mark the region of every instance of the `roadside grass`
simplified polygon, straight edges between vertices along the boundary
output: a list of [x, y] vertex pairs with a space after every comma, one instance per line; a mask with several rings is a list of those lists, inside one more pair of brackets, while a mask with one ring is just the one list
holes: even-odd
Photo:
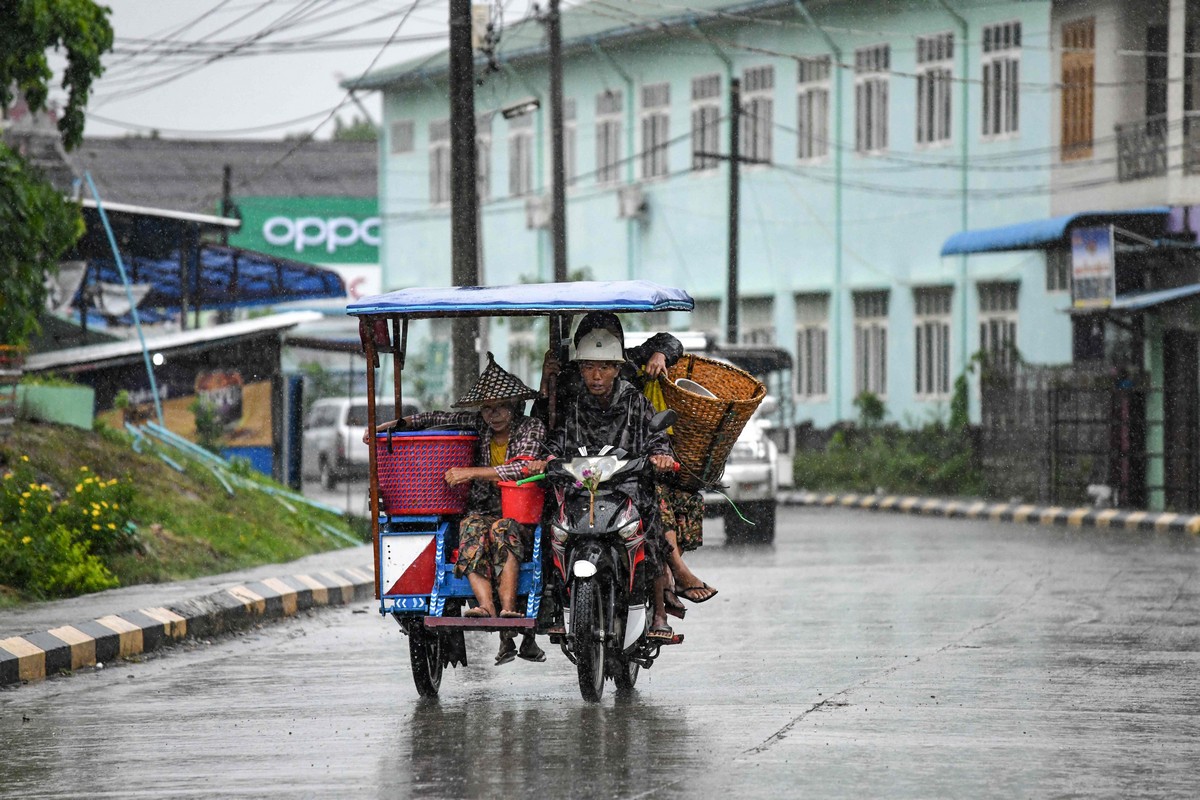
[[[83, 473], [127, 484], [133, 489], [128, 516], [136, 527], [133, 546], [99, 556], [120, 585], [174, 581], [284, 561], [349, 545], [317, 525], [318, 521], [364, 542], [362, 525], [352, 526], [341, 516], [292, 501], [283, 501], [267, 493], [235, 485], [232, 496], [207, 468], [170, 450], [168, 455], [185, 469], [180, 473], [152, 452], [135, 453], [130, 437], [110, 429], [87, 431], [64, 426], [22, 422], [0, 438], [0, 474], [19, 469], [47, 487], [57, 503], [67, 505]], [[46, 597], [37, 586], [0, 586], [0, 608]], [[250, 473], [242, 476], [278, 489], [284, 488], [264, 476]]]

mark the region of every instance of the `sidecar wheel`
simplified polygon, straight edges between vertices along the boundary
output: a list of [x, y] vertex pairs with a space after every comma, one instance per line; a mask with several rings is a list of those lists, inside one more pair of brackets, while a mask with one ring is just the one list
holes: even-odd
[[413, 678], [418, 694], [423, 697], [436, 697], [439, 692], [443, 669], [442, 641], [440, 636], [436, 633], [422, 629], [414, 629], [409, 631], [408, 639]]

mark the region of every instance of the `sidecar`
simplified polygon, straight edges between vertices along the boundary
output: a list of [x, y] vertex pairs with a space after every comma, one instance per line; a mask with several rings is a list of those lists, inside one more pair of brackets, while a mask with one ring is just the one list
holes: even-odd
[[[466, 500], [466, 485], [450, 488], [443, 479], [448, 467], [473, 465], [476, 442], [475, 431], [408, 431], [377, 434], [369, 451], [370, 503], [374, 545], [376, 594], [381, 614], [393, 616], [407, 634], [414, 681], [421, 696], [435, 696], [439, 691], [444, 667], [466, 664], [465, 631], [535, 631], [545, 585], [543, 559], [545, 548], [537, 486], [503, 487], [504, 513], [534, 528], [530, 559], [520, 566], [518, 596], [523, 599], [525, 614], [520, 618], [470, 618], [461, 615], [474, 596], [467, 579], [456, 577], [457, 533]], [[381, 357], [392, 356], [394, 408], [403, 408], [403, 375], [410, 320], [428, 318], [549, 316], [549, 349], [565, 354], [572, 315], [599, 310], [617, 312], [691, 311], [694, 301], [685, 291], [645, 281], [580, 282], [484, 287], [411, 288], [361, 299], [349, 305], [346, 312], [359, 318], [359, 329], [367, 365], [368, 431], [389, 420], [377, 419], [377, 375]]]

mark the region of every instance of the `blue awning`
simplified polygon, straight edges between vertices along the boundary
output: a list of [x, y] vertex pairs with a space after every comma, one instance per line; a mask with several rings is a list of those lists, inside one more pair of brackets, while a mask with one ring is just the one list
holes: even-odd
[[1043, 248], [1056, 243], [1066, 244], [1065, 238], [1069, 228], [1122, 223], [1137, 219], [1160, 217], [1165, 221], [1170, 209], [1165, 206], [1113, 211], [1081, 212], [991, 228], [961, 231], [948, 238], [942, 246], [941, 256]]
[[694, 309], [694, 301], [686, 291], [643, 280], [627, 281], [586, 281], [482, 287], [411, 288], [360, 299], [347, 307], [347, 313], [352, 315], [397, 314], [412, 317], [483, 315], [519, 315], [585, 312], [595, 310], [619, 312], [644, 312]]
[[[183, 306], [185, 285], [187, 309], [223, 309], [271, 305], [294, 301], [343, 298], [347, 295], [344, 282], [337, 272], [311, 264], [285, 259], [240, 248], [205, 244], [200, 245], [193, 263], [181, 265], [180, 251], [172, 248], [160, 257], [134, 255], [124, 259], [125, 272], [132, 284], [151, 284], [151, 289], [138, 306], [139, 316], [150, 318], [175, 316]], [[91, 280], [120, 284], [121, 278], [113, 258], [90, 258]]]

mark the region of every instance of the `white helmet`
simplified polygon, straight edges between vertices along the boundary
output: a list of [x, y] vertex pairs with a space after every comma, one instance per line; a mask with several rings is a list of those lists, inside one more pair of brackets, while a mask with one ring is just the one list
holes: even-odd
[[576, 346], [575, 359], [582, 361], [603, 361], [623, 363], [625, 359], [621, 343], [617, 337], [610, 332], [601, 328], [596, 328], [580, 338]]

